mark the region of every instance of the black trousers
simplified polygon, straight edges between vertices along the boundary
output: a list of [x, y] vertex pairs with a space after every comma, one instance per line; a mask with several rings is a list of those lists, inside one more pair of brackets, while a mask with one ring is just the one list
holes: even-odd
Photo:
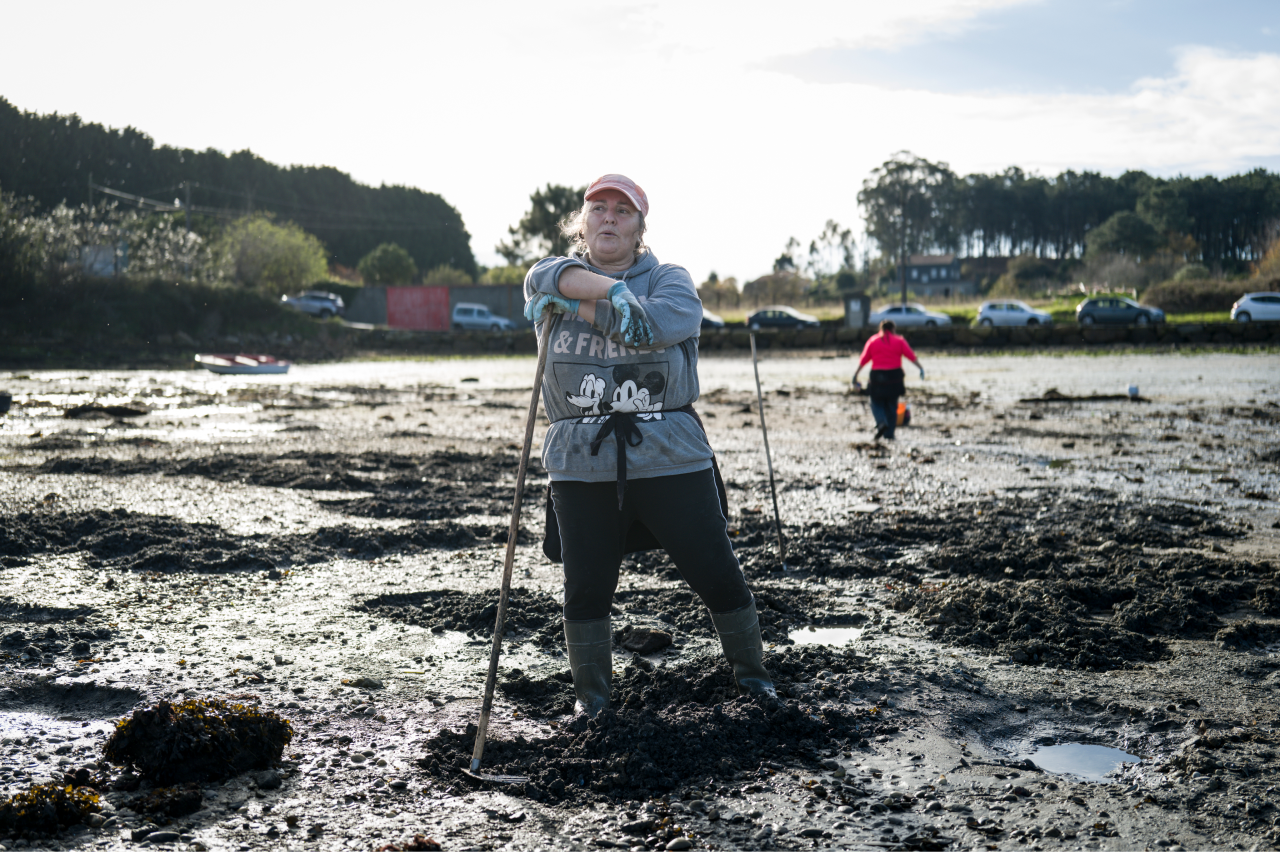
[[884, 436], [890, 440], [894, 439], [897, 420], [897, 413], [899, 397], [895, 396], [878, 396], [872, 395], [869, 400], [872, 414], [877, 426], [882, 428]]
[[608, 617], [618, 580], [626, 529], [637, 519], [650, 529], [672, 559], [684, 579], [712, 612], [728, 612], [748, 605], [752, 599], [728, 537], [727, 522], [722, 513], [711, 469], [693, 473], [641, 479], [628, 479], [622, 511], [618, 509], [615, 482], [552, 481], [552, 497], [561, 536], [565, 587], [564, 619], [569, 620], [591, 620]]

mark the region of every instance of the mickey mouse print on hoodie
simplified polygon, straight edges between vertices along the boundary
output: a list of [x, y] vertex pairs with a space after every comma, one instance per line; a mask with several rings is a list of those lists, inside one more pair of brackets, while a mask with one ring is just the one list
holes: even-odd
[[[525, 283], [526, 301], [538, 293], [558, 293], [556, 283], [562, 270], [575, 265], [625, 282], [641, 303], [654, 326], [655, 338], [651, 348], [637, 349], [623, 345], [617, 315], [607, 300], [597, 301], [596, 324], [589, 324], [575, 314], [551, 314], [547, 367], [543, 382], [543, 397], [551, 424], [543, 443], [542, 460], [552, 480], [613, 481], [618, 476], [615, 440], [597, 441], [602, 425], [615, 413], [631, 413], [643, 440], [630, 442], [626, 454], [626, 477], [635, 479], [701, 471], [711, 467], [712, 451], [700, 426], [689, 412], [678, 410], [698, 400], [697, 347], [703, 309], [691, 277], [683, 267], [659, 264], [651, 252], [645, 254], [626, 272], [608, 273], [593, 267], [578, 255], [540, 260], [528, 273]], [[597, 443], [597, 453], [592, 456], [592, 441]]]

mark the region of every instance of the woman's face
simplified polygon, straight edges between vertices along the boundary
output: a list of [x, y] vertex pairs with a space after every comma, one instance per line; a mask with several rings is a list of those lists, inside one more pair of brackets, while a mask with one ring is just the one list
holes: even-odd
[[640, 213], [621, 191], [609, 189], [600, 193], [588, 202], [585, 237], [591, 258], [596, 264], [617, 264], [625, 261], [630, 265], [638, 240], [641, 223]]

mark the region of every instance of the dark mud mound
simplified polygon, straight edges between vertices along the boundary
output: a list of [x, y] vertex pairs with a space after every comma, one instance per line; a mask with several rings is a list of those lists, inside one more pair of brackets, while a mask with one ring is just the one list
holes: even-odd
[[[1238, 537], [1242, 533], [1210, 513], [1182, 505], [1121, 501], [1108, 491], [1090, 493], [979, 501], [941, 508], [933, 514], [883, 512], [853, 516], [843, 527], [814, 523], [802, 528], [787, 528], [787, 567], [807, 573], [836, 578], [890, 577], [907, 580], [932, 572], [1019, 579], [1042, 577], [1061, 569], [1085, 548], [1093, 549], [1110, 542], [1123, 549], [1200, 547], [1206, 538]], [[735, 549], [747, 574], [758, 575], [782, 571], [772, 523], [746, 519], [736, 527]], [[656, 574], [671, 568], [648, 553], [636, 561], [635, 570]]]
[[1260, 651], [1280, 640], [1280, 626], [1259, 622], [1253, 619], [1247, 620], [1233, 624], [1218, 631], [1214, 637], [1220, 648], [1246, 651]]
[[[856, 625], [866, 620], [866, 616], [840, 607], [831, 595], [768, 584], [755, 584], [752, 590], [755, 597], [763, 636], [768, 641], [783, 640], [791, 629], [810, 625]], [[645, 616], [652, 617], [684, 634], [706, 638], [715, 638], [716, 634], [709, 614], [699, 598], [687, 589], [663, 590], [640, 590], [619, 591], [615, 596], [615, 604], [629, 616]], [[625, 629], [625, 621], [617, 632]]]
[[[318, 561], [336, 556], [351, 556], [363, 559], [375, 558], [389, 552], [405, 549], [417, 550], [438, 548], [451, 549], [469, 548], [482, 543], [506, 543], [509, 528], [502, 525], [465, 525], [446, 520], [437, 522], [423, 522], [391, 530], [358, 529], [345, 526], [325, 528], [314, 533], [275, 540], [294, 553], [307, 555], [306, 561]], [[527, 531], [522, 528], [518, 535], [518, 543], [527, 543], [531, 540]]]
[[[33, 469], [42, 473], [57, 474], [198, 476], [220, 482], [315, 491], [348, 491], [371, 492], [371, 496], [321, 501], [330, 509], [354, 516], [416, 520], [442, 520], [468, 514], [503, 514], [510, 509], [519, 458], [515, 453], [503, 451], [487, 455], [445, 451], [419, 456], [379, 452], [352, 454], [297, 451], [278, 455], [233, 454], [191, 459], [150, 458], [141, 456], [127, 460], [95, 457], [50, 459]], [[531, 509], [541, 505], [543, 468], [536, 460], [531, 460], [524, 499]]]
[[510, 699], [524, 708], [526, 715], [545, 717], [551, 717], [573, 712], [575, 700], [571, 674], [567, 669], [548, 678], [530, 679], [522, 670], [513, 669], [504, 674], [498, 683], [499, 690]]
[[[381, 595], [364, 601], [353, 608], [399, 622], [427, 628], [435, 632], [454, 630], [474, 635], [491, 636], [495, 625], [499, 594], [496, 590], [482, 593], [469, 593], [453, 590], [440, 590], [423, 592]], [[504, 629], [558, 635], [562, 621], [562, 605], [546, 593], [516, 587], [510, 590]]]
[[[188, 522], [165, 516], [146, 515], [119, 509], [73, 513], [62, 511], [29, 512], [0, 518], [0, 560], [13, 565], [40, 553], [90, 553], [89, 566], [160, 572], [216, 573], [238, 571], [268, 571], [297, 564], [317, 563], [337, 558], [373, 559], [398, 549], [463, 548], [507, 539], [506, 525], [461, 525], [454, 521], [424, 522], [392, 530], [358, 529], [340, 525], [305, 534], [236, 536], [213, 524]], [[521, 529], [520, 540], [527, 543], [530, 535]]]
[[909, 611], [930, 627], [930, 637], [937, 641], [989, 650], [1018, 662], [1081, 669], [1111, 669], [1162, 658], [1167, 652], [1166, 643], [1094, 618], [1091, 608], [1056, 588], [1030, 585], [972, 583], [955, 588], [932, 590], [910, 590], [895, 600], [895, 608]]
[[[1276, 597], [1276, 573], [1271, 563], [1215, 559], [1196, 552], [1152, 558], [1139, 549], [1121, 547], [1112, 540], [1095, 549], [1065, 553], [1062, 564], [1051, 570], [1022, 565], [1020, 571], [1007, 564], [997, 575], [975, 555], [954, 573], [980, 575], [958, 585], [933, 580], [903, 588], [894, 602], [895, 609], [911, 612], [928, 626], [933, 639], [989, 649], [1019, 662], [1104, 670], [1165, 657], [1168, 639], [1211, 639], [1223, 625], [1223, 617], [1240, 607], [1250, 605], [1263, 609]], [[1001, 550], [1001, 559], [1016, 560], [1016, 550]]]
[[266, 769], [279, 760], [283, 750], [293, 737], [292, 724], [269, 711], [214, 699], [193, 699], [174, 704], [163, 700], [153, 707], [140, 708], [118, 722], [115, 730], [104, 745], [103, 754], [108, 761], [133, 768], [145, 779], [156, 785], [169, 785], [227, 778], [253, 769]]
[[377, 852], [440, 852], [442, 845], [431, 837], [419, 833], [410, 838], [378, 847]]
[[[580, 716], [554, 736], [536, 740], [494, 740], [486, 745], [485, 764], [487, 771], [530, 777], [530, 783], [511, 791], [541, 800], [583, 800], [604, 796], [633, 799], [664, 793], [685, 785], [713, 784], [760, 767], [762, 760], [814, 767], [836, 749], [857, 746], [871, 736], [898, 730], [879, 710], [855, 710], [803, 700], [777, 702], [738, 696], [728, 666], [703, 658], [667, 668], [627, 667], [614, 684], [615, 707], [588, 721]], [[770, 656], [766, 660], [780, 686], [861, 671], [865, 661], [851, 653], [822, 648]], [[429, 740], [421, 765], [444, 780], [453, 782], [468, 763], [474, 740], [474, 726], [461, 733], [444, 730]]]
[[239, 570], [264, 570], [272, 568], [284, 554], [271, 554], [262, 542], [230, 536], [213, 524], [192, 524], [169, 517], [145, 515], [118, 509], [110, 511], [97, 510], [76, 513], [61, 511], [23, 513], [6, 517], [0, 525], [0, 556], [27, 557], [40, 553], [87, 553], [92, 554], [91, 567], [100, 567], [105, 559], [116, 567], [139, 570], [209, 572]]
[[11, 838], [24, 838], [54, 834], [62, 828], [83, 823], [86, 817], [100, 810], [100, 800], [96, 791], [85, 787], [75, 788], [54, 783], [33, 786], [0, 802], [0, 836]]

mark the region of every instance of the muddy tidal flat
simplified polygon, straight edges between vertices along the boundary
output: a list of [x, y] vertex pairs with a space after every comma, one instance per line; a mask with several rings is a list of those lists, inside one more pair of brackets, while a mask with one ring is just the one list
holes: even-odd
[[[424, 849], [1273, 849], [1280, 840], [1280, 355], [926, 356], [927, 381], [907, 380], [912, 419], [895, 442], [874, 443], [867, 400], [848, 391], [853, 361], [808, 354], [764, 355], [759, 367], [788, 554], [779, 557], [750, 358], [703, 357], [699, 408], [727, 482], [734, 545], [757, 600], [779, 704], [737, 697], [707, 614], [660, 550], [628, 557], [614, 604], [614, 707], [591, 722], [576, 717], [560, 625], [560, 570], [541, 553], [545, 474], [535, 462], [528, 483], [485, 769], [526, 778], [523, 783], [473, 786], [465, 776], [481, 699], [534, 359], [522, 357], [297, 366], [286, 376], [226, 377], [195, 370], [0, 373], [13, 407], [0, 420], [0, 849], [389, 850]], [[21, 798], [47, 783], [68, 791], [58, 804]]]

